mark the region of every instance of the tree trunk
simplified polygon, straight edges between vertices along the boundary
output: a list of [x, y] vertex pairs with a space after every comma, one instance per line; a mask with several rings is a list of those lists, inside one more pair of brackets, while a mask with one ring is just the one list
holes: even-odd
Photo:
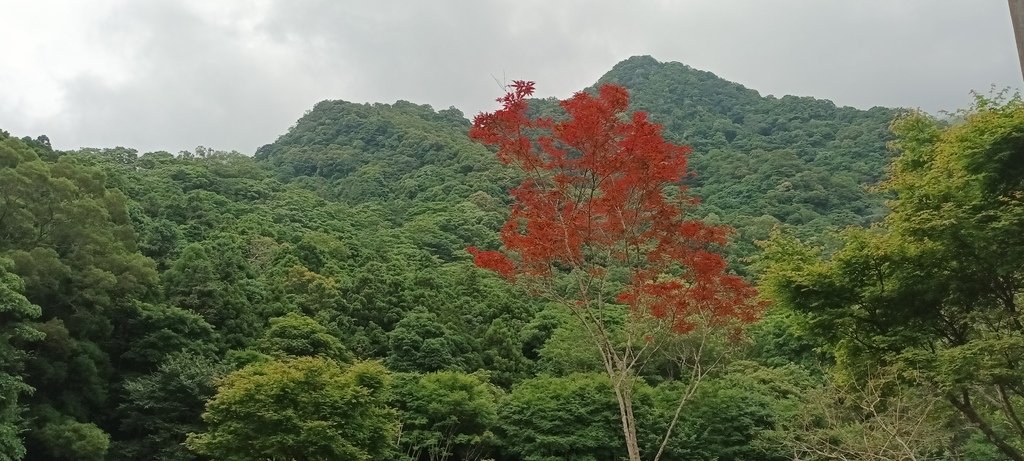
[[637, 434], [636, 422], [633, 411], [632, 398], [632, 383], [629, 379], [628, 374], [624, 374], [619, 376], [610, 376], [619, 407], [623, 432], [626, 444], [628, 459], [631, 461], [639, 461], [641, 460]]
[[967, 392], [963, 391], [962, 396], [962, 400], [954, 395], [949, 395], [948, 399], [952, 405], [972, 423], [1005, 455], [1009, 458], [1015, 461], [1024, 461], [1024, 455], [1000, 436], [976, 410], [971, 403]]
[[1024, 76], [1024, 0], [1008, 0], [1013, 28], [1015, 40], [1017, 47], [1022, 74]]

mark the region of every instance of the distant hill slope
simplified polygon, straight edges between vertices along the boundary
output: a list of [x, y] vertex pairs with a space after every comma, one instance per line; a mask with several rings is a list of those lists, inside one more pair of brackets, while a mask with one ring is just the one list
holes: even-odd
[[394, 104], [359, 104], [342, 101], [322, 101], [297, 121], [293, 127], [273, 143], [260, 148], [256, 154], [257, 161], [270, 166], [280, 179], [312, 190], [328, 200], [342, 202], [349, 205], [379, 207], [386, 210], [391, 223], [413, 236], [416, 245], [445, 260], [464, 258], [466, 245], [497, 246], [497, 230], [503, 220], [507, 192], [515, 183], [512, 173], [500, 165], [492, 153], [466, 136], [470, 123], [457, 109], [435, 111], [429, 106], [400, 101]]
[[662, 63], [649, 56], [637, 56], [621, 62], [599, 79], [598, 83], [617, 83], [631, 90], [633, 108], [649, 112], [653, 120], [664, 125], [668, 139], [694, 146], [692, 166], [697, 175], [691, 182], [694, 193], [704, 199], [704, 210], [743, 230], [742, 245], [763, 237], [777, 222], [795, 226], [807, 234], [818, 234], [828, 227], [867, 223], [876, 219], [884, 212], [881, 198], [868, 193], [868, 186], [877, 183], [884, 175], [890, 154], [885, 146], [889, 137], [888, 126], [897, 113], [894, 109], [877, 107], [867, 110], [837, 106], [830, 101], [807, 97], [785, 96], [781, 98], [762, 96], [756, 91], [677, 62]]
[[[649, 112], [653, 120], [664, 125], [668, 139], [694, 146], [692, 166], [698, 175], [689, 181], [694, 193], [703, 199], [702, 217], [730, 224], [739, 229], [737, 255], [751, 255], [753, 240], [764, 238], [775, 225], [792, 225], [805, 235], [821, 234], [829, 227], [868, 223], [884, 213], [881, 199], [868, 194], [866, 188], [885, 175], [887, 128], [896, 111], [884, 108], [865, 110], [836, 106], [830, 101], [804, 97], [763, 97], [756, 91], [677, 62], [661, 63], [647, 55], [621, 61], [596, 83], [618, 83], [630, 89], [634, 108]], [[401, 101], [392, 105], [323, 101], [301, 118], [284, 136], [257, 151], [257, 159], [271, 164], [282, 179], [313, 184], [323, 195], [351, 203], [387, 201], [399, 220], [470, 201], [487, 213], [500, 210], [496, 205], [514, 181], [484, 148], [467, 140], [469, 121], [456, 109], [435, 111], [428, 106]], [[538, 100], [538, 110], [547, 112], [553, 109], [551, 100]]]
[[298, 120], [292, 128], [273, 143], [262, 147], [256, 153], [256, 159], [272, 163], [283, 178], [316, 178], [328, 194], [343, 200], [356, 203], [379, 200], [400, 201], [448, 201], [467, 197], [474, 192], [482, 191], [495, 196], [504, 195], [503, 183], [497, 163], [485, 148], [470, 141], [466, 135], [470, 122], [455, 108], [435, 112], [430, 106], [400, 101], [394, 104], [359, 104], [342, 101], [322, 101]]

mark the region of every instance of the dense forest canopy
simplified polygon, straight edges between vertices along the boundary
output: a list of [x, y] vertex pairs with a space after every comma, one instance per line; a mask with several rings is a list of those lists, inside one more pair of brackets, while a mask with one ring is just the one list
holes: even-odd
[[[379, 460], [619, 460], [627, 454], [611, 379], [573, 311], [475, 266], [466, 248], [501, 249], [500, 229], [509, 215], [510, 190], [524, 178], [467, 135], [472, 123], [459, 111], [409, 103], [379, 104], [322, 101], [254, 156], [202, 148], [175, 154], [118, 147], [55, 151], [47, 140], [0, 132], [0, 460]], [[856, 109], [809, 97], [770, 97], [686, 65], [633, 56], [596, 81], [621, 85], [630, 93], [629, 111], [645, 111], [670, 142], [692, 147], [686, 193], [701, 200], [686, 212], [710, 226], [731, 225], [728, 270], [759, 286], [771, 307], [757, 323], [701, 342], [715, 359], [694, 381], [693, 364], [662, 353], [628, 376], [640, 455], [651, 460], [670, 421], [676, 421], [661, 460], [915, 459], [1023, 460], [1020, 307], [1024, 112], [1019, 100], [981, 100], [951, 123], [888, 108]], [[564, 117], [555, 100], [528, 100], [533, 115]], [[609, 341], [629, 341], [622, 319], [609, 313]], [[692, 336], [673, 337], [673, 349], [693, 348]]]

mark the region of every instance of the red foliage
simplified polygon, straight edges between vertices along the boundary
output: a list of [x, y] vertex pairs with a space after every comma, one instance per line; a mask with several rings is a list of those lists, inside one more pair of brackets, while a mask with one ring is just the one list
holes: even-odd
[[[602, 85], [596, 96], [582, 91], [560, 104], [568, 116], [563, 120], [527, 116], [527, 98], [533, 94], [534, 82], [515, 81], [510, 92], [498, 100], [504, 106], [499, 111], [477, 115], [469, 134], [472, 139], [496, 147], [499, 160], [523, 170], [526, 180], [510, 192], [514, 200], [510, 216], [500, 232], [505, 252], [470, 250], [477, 265], [505, 276], [550, 277], [558, 270], [579, 269], [595, 278], [604, 276], [606, 267], [626, 267], [633, 278], [616, 301], [671, 322], [677, 331], [684, 332], [692, 328], [694, 314], [713, 321], [736, 320], [748, 322], [756, 319], [761, 306], [753, 300], [756, 291], [740, 278], [727, 272], [725, 260], [715, 251], [726, 242], [731, 229], [684, 218], [684, 207], [697, 203], [680, 184], [687, 174], [687, 157], [691, 148], [668, 143], [661, 135], [661, 126], [650, 122], [643, 111], [626, 116], [629, 99], [627, 90], [617, 85]], [[666, 195], [674, 187], [677, 194]]]
[[514, 278], [515, 274], [515, 266], [511, 259], [503, 253], [496, 251], [490, 251], [480, 250], [474, 247], [468, 247], [466, 250], [474, 256], [474, 263], [479, 267], [493, 271], [507, 278]]

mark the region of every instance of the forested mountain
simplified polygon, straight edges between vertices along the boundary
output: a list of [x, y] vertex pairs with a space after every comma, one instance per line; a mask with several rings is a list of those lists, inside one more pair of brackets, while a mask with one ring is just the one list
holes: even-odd
[[694, 147], [692, 165], [695, 175], [690, 181], [694, 194], [703, 200], [704, 211], [741, 230], [737, 250], [748, 256], [754, 251], [752, 241], [765, 239], [772, 228], [779, 223], [794, 226], [802, 236], [819, 235], [829, 228], [876, 221], [884, 212], [881, 197], [866, 190], [883, 178], [890, 154], [885, 144], [889, 138], [888, 126], [897, 113], [892, 109], [876, 107], [868, 110], [837, 106], [830, 101], [798, 96], [763, 97], [756, 91], [677, 62], [661, 63], [648, 56], [626, 59], [599, 79], [598, 83], [618, 83], [631, 90], [633, 107], [651, 114], [653, 120], [664, 125], [668, 139]]
[[[667, 140], [692, 146], [690, 188], [704, 202], [700, 214], [713, 222], [727, 223], [741, 231], [733, 251], [744, 257], [754, 253], [753, 241], [766, 239], [771, 229], [780, 224], [793, 226], [803, 236], [822, 235], [827, 229], [876, 221], [884, 212], [882, 197], [867, 190], [882, 179], [890, 154], [886, 144], [896, 110], [878, 107], [868, 110], [834, 106], [833, 102], [805, 97], [762, 97], [755, 91], [676, 62], [661, 63], [646, 55], [622, 61], [596, 83], [617, 83], [630, 90], [633, 109], [648, 112], [654, 121], [664, 126]], [[485, 150], [465, 137], [470, 122], [455, 108], [439, 111], [402, 101], [392, 105], [325, 101], [318, 104], [276, 142], [260, 148], [255, 157], [277, 166], [280, 178], [307, 181], [328, 196], [351, 203], [385, 199], [396, 204], [396, 210], [420, 210], [423, 202], [454, 202], [476, 193], [479, 200], [500, 199], [514, 182]], [[536, 101], [538, 112], [558, 113], [554, 99]]]
[[[201, 148], [176, 154], [119, 148], [54, 151], [46, 139], [0, 134], [0, 459], [55, 460], [329, 459], [462, 460], [618, 460], [625, 455], [617, 407], [603, 364], [570, 310], [474, 266], [466, 247], [495, 249], [520, 175], [498, 162], [492, 150], [468, 139], [471, 121], [455, 108], [439, 111], [413, 103], [375, 104], [323, 101], [253, 156]], [[846, 418], [829, 441], [852, 439], [880, 431], [870, 415], [850, 419], [850, 404], [865, 394], [848, 393], [866, 375], [832, 370], [867, 353], [842, 334], [853, 321], [831, 311], [823, 321], [811, 308], [855, 303], [855, 286], [831, 298], [804, 299], [784, 288], [809, 286], [824, 296], [814, 249], [848, 246], [851, 237], [829, 233], [841, 227], [879, 222], [887, 213], [884, 200], [907, 189], [868, 190], [886, 177], [894, 109], [837, 107], [829, 101], [790, 96], [772, 98], [684, 65], [635, 56], [617, 65], [596, 83], [619, 83], [630, 91], [633, 110], [646, 111], [670, 141], [691, 145], [689, 192], [703, 201], [688, 213], [707, 222], [737, 227], [731, 267], [752, 282], [762, 273], [778, 306], [746, 333], [722, 338], [720, 360], [692, 391], [661, 460], [790, 460], [801, 443], [794, 421], [821, 424], [821, 414]], [[675, 397], [697, 383], [684, 364], [664, 357], [638, 372], [632, 385], [643, 453], [652, 453], [674, 412]], [[943, 409], [927, 416], [942, 421], [935, 433], [947, 444], [928, 453], [953, 459], [1002, 459], [983, 436]], [[532, 111], [558, 116], [555, 100], [532, 100]], [[826, 397], [848, 391], [847, 407], [837, 408]], [[773, 241], [766, 259], [752, 242]], [[1019, 225], [1014, 215], [996, 221], [1009, 228]], [[904, 141], [899, 152], [928, 150]], [[1019, 183], [999, 192], [1011, 200]], [[803, 260], [779, 256], [792, 248]], [[911, 158], [901, 168], [921, 167]], [[1009, 421], [993, 430], [1013, 430]]]

